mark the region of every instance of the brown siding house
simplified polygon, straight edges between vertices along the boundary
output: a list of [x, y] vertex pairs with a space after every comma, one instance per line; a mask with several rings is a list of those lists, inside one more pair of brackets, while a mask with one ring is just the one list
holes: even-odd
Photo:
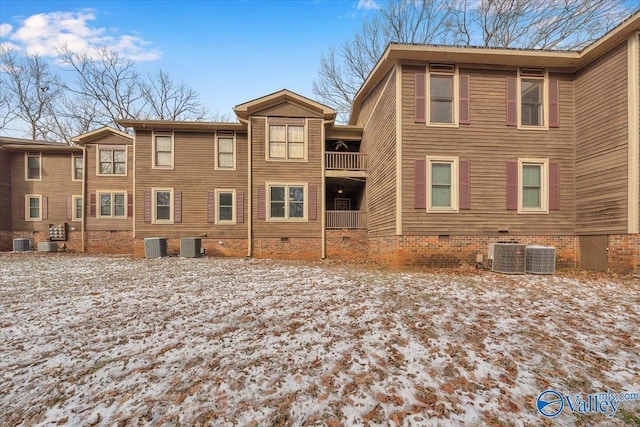
[[[208, 255], [316, 259], [373, 260], [382, 263], [444, 267], [472, 264], [487, 257], [490, 243], [507, 241], [556, 247], [557, 266], [629, 273], [640, 267], [640, 11], [580, 52], [390, 44], [355, 96], [348, 125], [336, 124], [336, 110], [285, 89], [235, 106], [236, 123], [147, 120], [121, 120], [119, 124], [133, 131], [133, 135], [105, 127], [74, 138], [75, 147], [36, 142], [0, 140], [0, 246], [8, 251], [11, 239], [25, 235], [46, 241], [49, 224], [64, 223], [73, 233], [67, 247], [88, 252], [118, 252], [144, 255], [144, 239], [156, 237], [168, 238], [170, 255], [180, 252], [180, 238], [199, 237]], [[29, 166], [41, 169], [42, 179], [29, 179]]]

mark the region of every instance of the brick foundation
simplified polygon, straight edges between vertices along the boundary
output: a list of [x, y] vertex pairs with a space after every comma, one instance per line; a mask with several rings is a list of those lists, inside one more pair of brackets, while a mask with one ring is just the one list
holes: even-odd
[[[201, 248], [205, 250], [206, 256], [219, 257], [245, 257], [247, 254], [247, 239], [227, 239], [201, 238]], [[172, 256], [180, 256], [180, 238], [167, 238], [167, 255]], [[133, 253], [135, 257], [142, 258], [145, 256], [144, 247], [144, 238], [136, 238], [134, 244]]]
[[372, 260], [378, 263], [396, 266], [423, 266], [435, 268], [457, 268], [464, 264], [475, 265], [476, 254], [483, 254], [486, 260], [489, 243], [500, 241], [518, 241], [519, 243], [552, 246], [556, 248], [556, 264], [558, 268], [575, 268], [578, 261], [578, 253], [577, 238], [573, 236], [509, 236], [508, 238], [500, 236], [393, 236], [395, 237], [375, 238], [369, 238], [369, 253]]
[[609, 266], [609, 271], [624, 274], [634, 273], [640, 271], [640, 234], [634, 234], [630, 235], [609, 235], [609, 250], [608, 254]]
[[288, 259], [293, 260], [319, 260], [321, 257], [321, 238], [292, 238], [285, 240], [278, 238], [262, 238], [253, 240], [252, 251], [254, 258], [260, 258]]
[[326, 235], [326, 255], [327, 259], [332, 259], [359, 262], [365, 262], [369, 260], [369, 242], [366, 230], [327, 230]]
[[130, 231], [87, 231], [85, 239], [85, 252], [92, 254], [132, 254], [134, 251], [134, 240]]

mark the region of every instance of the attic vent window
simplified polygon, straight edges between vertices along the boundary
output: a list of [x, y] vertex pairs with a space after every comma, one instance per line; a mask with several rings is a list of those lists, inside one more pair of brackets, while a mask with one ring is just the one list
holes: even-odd
[[451, 64], [429, 64], [429, 71], [431, 72], [444, 73], [454, 73], [455, 71], [455, 65]]
[[521, 68], [520, 72], [520, 76], [525, 77], [534, 77], [543, 78], [545, 77], [545, 73], [544, 69], [540, 68]]
[[172, 130], [168, 129], [156, 129], [155, 132], [156, 135], [170, 135], [172, 134]]

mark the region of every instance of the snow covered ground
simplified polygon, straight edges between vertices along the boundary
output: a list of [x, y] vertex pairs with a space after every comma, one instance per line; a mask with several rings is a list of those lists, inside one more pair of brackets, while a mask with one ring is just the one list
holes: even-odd
[[635, 279], [615, 279], [583, 274], [553, 276], [507, 276], [475, 271], [436, 274], [417, 271], [393, 271], [380, 267], [233, 259], [143, 259], [14, 253], [0, 255], [0, 425], [274, 425], [632, 425], [640, 423], [640, 401], [621, 402], [614, 418], [596, 414], [574, 414], [567, 408], [550, 421], [536, 411], [536, 400], [541, 391], [551, 389], [570, 395], [604, 392], [640, 392], [640, 285]]

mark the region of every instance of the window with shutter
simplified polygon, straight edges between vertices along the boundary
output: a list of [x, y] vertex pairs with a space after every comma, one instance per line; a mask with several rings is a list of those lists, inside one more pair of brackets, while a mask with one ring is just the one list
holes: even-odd
[[426, 156], [427, 208], [427, 212], [457, 212], [459, 208], [459, 162], [458, 157], [450, 157]]

